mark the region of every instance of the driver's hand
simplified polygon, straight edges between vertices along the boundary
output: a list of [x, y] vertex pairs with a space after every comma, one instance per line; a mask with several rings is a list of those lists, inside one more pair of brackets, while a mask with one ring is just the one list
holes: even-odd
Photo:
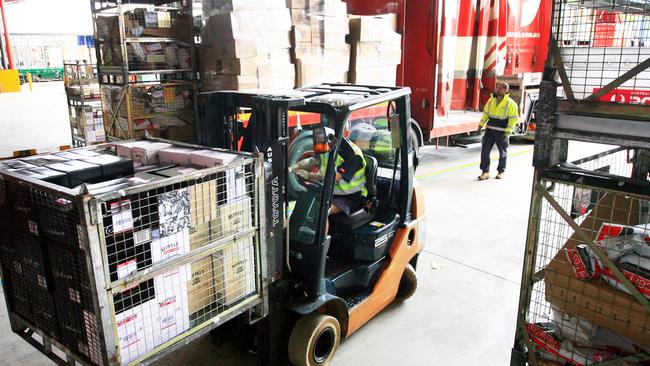
[[302, 169], [296, 169], [295, 168], [294, 173], [303, 179], [307, 180], [310, 179], [311, 174], [308, 172]]

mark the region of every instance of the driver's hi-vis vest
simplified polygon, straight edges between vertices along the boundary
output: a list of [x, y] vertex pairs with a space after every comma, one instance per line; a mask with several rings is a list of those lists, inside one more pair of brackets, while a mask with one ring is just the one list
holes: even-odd
[[497, 103], [497, 97], [491, 96], [489, 101], [487, 102], [483, 111], [483, 115], [479, 124], [481, 128], [485, 127], [493, 130], [502, 131], [506, 134], [511, 135], [518, 121], [518, 107], [515, 101], [513, 101], [507, 93], [502, 99], [501, 103]]
[[[365, 173], [366, 163], [361, 149], [353, 143], [349, 143], [353, 149], [356, 156], [360, 156], [363, 163], [361, 168], [357, 170], [350, 181], [345, 180], [345, 178], [341, 178], [339, 181], [334, 183], [334, 195], [348, 195], [360, 192], [363, 197], [366, 197], [368, 193], [366, 186], [366, 177]], [[320, 166], [321, 172], [325, 172], [329, 156], [328, 154], [323, 154], [321, 157], [321, 164]], [[338, 171], [339, 167], [346, 161], [338, 154], [336, 159], [335, 170]]]

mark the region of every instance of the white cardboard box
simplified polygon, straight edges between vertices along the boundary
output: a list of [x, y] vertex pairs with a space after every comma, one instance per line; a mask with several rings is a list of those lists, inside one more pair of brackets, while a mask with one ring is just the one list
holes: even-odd
[[194, 150], [190, 155], [190, 164], [194, 166], [203, 167], [207, 168], [210, 167], [220, 166], [228, 164], [234, 161], [239, 155], [229, 153], [211, 150]]
[[140, 141], [140, 144], [131, 147], [132, 160], [143, 165], [147, 165], [158, 164], [159, 160], [158, 157], [159, 151], [167, 148], [171, 148], [173, 145], [168, 143], [158, 142]]
[[119, 313], [115, 315], [116, 326], [121, 360], [121, 364], [126, 365], [150, 352], [155, 346], [154, 322], [157, 318], [157, 314], [155, 314], [155, 299], [154, 299]]
[[137, 146], [142, 141], [129, 141], [125, 142], [114, 143], [116, 150], [116, 154], [119, 156], [131, 159], [132, 157], [132, 147]]
[[188, 296], [187, 283], [190, 272], [190, 265], [183, 265], [175, 269], [154, 278], [156, 295], [155, 304], [157, 317], [154, 322], [153, 327], [156, 346], [162, 344], [182, 333], [189, 329], [190, 325], [189, 318]]
[[195, 149], [178, 147], [171, 147], [159, 151], [158, 159], [160, 163], [170, 163], [177, 164], [183, 166], [189, 165], [190, 161], [190, 154], [195, 151]]
[[234, 241], [228, 244], [222, 249], [215, 253], [214, 269], [215, 273], [215, 283], [217, 302], [225, 305], [229, 305], [256, 291], [255, 255], [254, 237], [253, 233], [251, 236]]
[[190, 252], [190, 245], [189, 228], [184, 229], [171, 235], [164, 236], [160, 236], [159, 230], [155, 230], [152, 234], [151, 250], [152, 252], [152, 263], [156, 263], [178, 257]]

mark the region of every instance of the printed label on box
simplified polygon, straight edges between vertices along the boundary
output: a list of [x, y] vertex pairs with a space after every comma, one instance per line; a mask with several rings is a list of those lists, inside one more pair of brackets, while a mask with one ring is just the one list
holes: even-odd
[[158, 207], [160, 219], [160, 232], [161, 236], [169, 235], [181, 231], [190, 226], [190, 205], [189, 188], [182, 188], [177, 190], [161, 194], [158, 198]]
[[117, 266], [117, 273], [118, 279], [121, 279], [127, 277], [132, 273], [136, 271], [137, 271], [137, 260], [135, 259], [131, 259], [131, 260], [121, 263], [120, 262]]
[[244, 298], [256, 290], [255, 255], [255, 249], [253, 236], [235, 241], [229, 244], [223, 249], [215, 253], [214, 272], [215, 270], [215, 283], [217, 302], [228, 305]]
[[215, 301], [214, 273], [213, 270], [213, 261], [212, 257], [208, 257], [191, 264], [191, 278], [188, 282], [189, 313], [192, 314], [209, 306]]
[[152, 253], [152, 262], [156, 263], [174, 258], [180, 256], [189, 252], [190, 243], [189, 242], [189, 229], [184, 229], [184, 230], [174, 234], [161, 237], [159, 231], [154, 231], [151, 247]]
[[212, 228], [220, 235], [227, 235], [234, 232], [243, 231], [251, 227], [252, 223], [251, 217], [252, 211], [251, 198], [246, 198], [223, 206], [218, 209], [218, 218], [219, 216], [218, 226]]
[[134, 244], [137, 245], [151, 241], [151, 230], [149, 229], [145, 229], [134, 233]]
[[134, 222], [131, 210], [131, 203], [129, 199], [125, 199], [120, 201], [111, 203], [110, 206], [110, 210], [112, 218], [112, 228], [106, 228], [107, 232], [107, 235], [111, 235], [121, 233], [130, 230], [132, 230], [134, 226]]

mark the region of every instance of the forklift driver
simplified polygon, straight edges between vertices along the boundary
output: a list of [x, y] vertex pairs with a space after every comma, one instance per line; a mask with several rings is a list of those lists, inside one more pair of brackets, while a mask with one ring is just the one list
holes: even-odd
[[[362, 150], [347, 138], [343, 136], [340, 149], [336, 159], [336, 172], [332, 204], [328, 214], [337, 214], [341, 213], [347, 216], [352, 212], [360, 209], [365, 203], [367, 195], [365, 170], [366, 164]], [[320, 154], [320, 158], [312, 157], [299, 161], [289, 170], [306, 180], [323, 180], [328, 160], [328, 154]]]

